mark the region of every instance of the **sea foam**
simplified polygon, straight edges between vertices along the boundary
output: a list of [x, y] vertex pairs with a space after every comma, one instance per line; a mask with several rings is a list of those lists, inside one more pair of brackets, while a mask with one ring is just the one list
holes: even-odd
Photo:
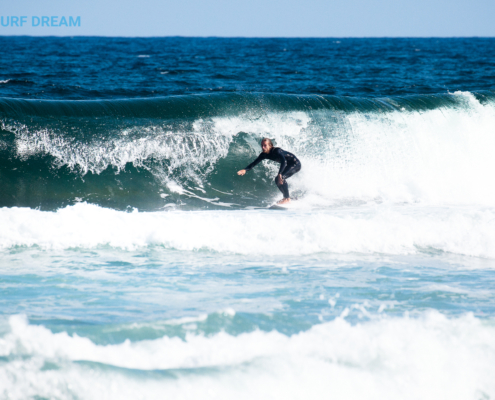
[[110, 399], [161, 398], [165, 396], [178, 399], [207, 398], [273, 398], [302, 399], [309, 398], [362, 399], [483, 399], [495, 396], [495, 332], [493, 324], [477, 319], [471, 315], [450, 319], [434, 311], [424, 313], [418, 318], [385, 318], [351, 326], [342, 316], [289, 337], [275, 331], [269, 332], [255, 331], [234, 336], [221, 332], [210, 337], [190, 334], [184, 340], [169, 337], [103, 346], [95, 344], [89, 339], [65, 333], [53, 333], [42, 326], [29, 325], [23, 316], [13, 316], [2, 330], [6, 332], [0, 340], [0, 354], [5, 360], [0, 367], [0, 391], [13, 400], [35, 396], [55, 398], [106, 398]]
[[126, 212], [107, 209], [92, 204], [81, 203], [53, 212], [47, 212], [25, 208], [0, 208], [0, 248], [5, 249], [20, 246], [35, 246], [45, 249], [91, 248], [105, 246], [131, 250], [142, 247], [153, 246], [188, 251], [210, 251], [226, 253], [246, 254], [299, 255], [320, 253], [411, 254], [422, 252], [439, 251], [479, 257], [495, 258], [495, 212], [492, 208], [470, 207], [433, 207], [377, 205], [318, 210], [279, 211], [263, 210], [213, 211], [196, 211]]

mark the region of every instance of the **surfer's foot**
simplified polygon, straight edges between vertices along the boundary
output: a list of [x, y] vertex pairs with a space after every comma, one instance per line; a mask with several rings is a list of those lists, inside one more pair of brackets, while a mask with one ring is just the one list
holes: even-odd
[[280, 205], [288, 203], [292, 200], [289, 198], [285, 198], [281, 200], [276, 203]]

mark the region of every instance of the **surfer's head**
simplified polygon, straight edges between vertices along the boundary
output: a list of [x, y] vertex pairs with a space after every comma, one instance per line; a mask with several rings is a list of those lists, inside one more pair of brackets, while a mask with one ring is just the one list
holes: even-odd
[[272, 141], [268, 138], [263, 138], [261, 142], [262, 151], [265, 153], [269, 153], [273, 147], [273, 145]]

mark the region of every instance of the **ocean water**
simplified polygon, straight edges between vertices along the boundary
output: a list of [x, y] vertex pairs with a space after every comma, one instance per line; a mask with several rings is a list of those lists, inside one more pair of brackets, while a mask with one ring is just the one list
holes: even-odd
[[[9, 57], [0, 57], [0, 399], [410, 399], [495, 400], [495, 39], [375, 39], [57, 38], [0, 37], [0, 47]], [[273, 182], [278, 166], [266, 161], [241, 178], [235, 174], [259, 154], [261, 137], [269, 137], [302, 160], [302, 171], [288, 180], [291, 193], [298, 197], [296, 208], [284, 211], [266, 209], [281, 196]]]

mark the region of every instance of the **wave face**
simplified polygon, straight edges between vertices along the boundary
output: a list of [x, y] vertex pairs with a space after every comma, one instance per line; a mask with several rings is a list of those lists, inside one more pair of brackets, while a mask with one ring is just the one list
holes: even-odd
[[495, 123], [495, 95], [491, 92], [474, 93], [458, 92], [450, 95], [428, 95], [374, 99], [311, 95], [305, 96], [266, 94], [220, 94], [143, 99], [79, 101], [0, 99], [0, 162], [2, 166], [0, 178], [0, 206], [23, 206], [54, 209], [83, 201], [121, 210], [134, 207], [145, 210], [156, 210], [168, 207], [187, 209], [213, 209], [254, 207], [267, 205], [280, 196], [273, 182], [277, 169], [276, 164], [267, 162], [240, 178], [235, 172], [244, 167], [258, 155], [260, 138], [267, 136], [275, 140], [276, 145], [296, 154], [302, 160], [303, 170], [289, 181], [293, 193], [303, 195], [315, 206], [329, 206], [373, 202], [422, 202], [430, 204], [472, 204], [495, 205], [494, 173], [495, 169], [493, 127]]

